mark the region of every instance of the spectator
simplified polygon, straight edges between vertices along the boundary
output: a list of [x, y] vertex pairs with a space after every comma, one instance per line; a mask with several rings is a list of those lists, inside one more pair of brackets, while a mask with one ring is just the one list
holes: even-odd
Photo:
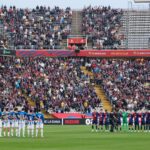
[[123, 15], [123, 11], [118, 9], [111, 9], [111, 7], [93, 7], [89, 6], [89, 7], [84, 8], [82, 12], [83, 21], [82, 26], [82, 33], [86, 35], [88, 35], [88, 41], [92, 43], [92, 47], [96, 49], [117, 49], [121, 43], [121, 37], [118, 32], [119, 32], [120, 27], [122, 26], [121, 23], [121, 19]]
[[31, 10], [27, 9], [17, 9], [15, 6], [8, 8], [6, 6], [2, 6], [1, 8], [0, 15], [0, 19], [4, 26], [4, 29], [6, 33], [8, 33], [12, 43], [14, 43], [15, 48], [18, 49], [57, 49], [61, 47], [61, 45], [62, 39], [66, 39], [71, 30], [72, 15], [72, 11], [68, 6], [65, 10], [58, 8], [60, 7], [56, 7], [52, 9], [49, 7], [47, 8], [42, 6], [38, 6], [35, 8]]

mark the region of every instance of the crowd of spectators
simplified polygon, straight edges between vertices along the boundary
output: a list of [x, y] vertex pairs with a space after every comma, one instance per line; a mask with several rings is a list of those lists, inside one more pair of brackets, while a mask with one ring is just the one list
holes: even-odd
[[92, 47], [95, 49], [116, 49], [121, 45], [121, 41], [123, 37], [124, 36], [119, 34], [119, 29], [120, 29], [122, 25], [121, 23], [121, 19], [123, 15], [123, 11], [120, 9], [113, 9], [109, 6], [110, 7], [94, 7], [88, 6], [90, 7], [85, 7], [82, 12], [82, 18], [83, 16], [82, 25], [82, 33], [86, 35], [88, 35], [88, 42], [92, 42]]
[[53, 8], [53, 9], [49, 7], [37, 6], [37, 7], [30, 10], [31, 9], [19, 9], [14, 6], [9, 8], [5, 7], [7, 6], [2, 6], [0, 9], [0, 22], [4, 27], [4, 31], [8, 36], [14, 44], [14, 47], [17, 49], [60, 49], [62, 45], [62, 39], [66, 39], [68, 34], [71, 32], [72, 12], [70, 8], [68, 7], [64, 10], [58, 7]]
[[[88, 69], [94, 73], [94, 80], [103, 87], [105, 93], [113, 106], [118, 109], [138, 110], [141, 109], [150, 109], [150, 96], [149, 92], [150, 83], [149, 85], [150, 77], [150, 61], [142, 59], [127, 60], [121, 59], [99, 59], [65, 58], [22, 58], [4, 57], [0, 57], [0, 109], [3, 110], [7, 107], [11, 110], [16, 107], [23, 108], [27, 111], [31, 109], [36, 109], [36, 111], [43, 109], [49, 112], [91, 112], [94, 108], [102, 106], [100, 100], [96, 94], [94, 89], [94, 85], [89, 76], [85, 75], [82, 71], [80, 67], [85, 65]], [[35, 102], [35, 107], [31, 107], [28, 102], [27, 98]]]
[[27, 112], [30, 107], [24, 95], [22, 95], [21, 91], [16, 89], [15, 86], [17, 86], [18, 83], [16, 82], [19, 80], [18, 78], [21, 73], [21, 70], [23, 69], [19, 69], [19, 67], [14, 63], [13, 65], [13, 60], [14, 59], [10, 58], [5, 59], [7, 58], [0, 57], [0, 111], [3, 111], [6, 107], [9, 108], [10, 111], [17, 107], [20, 109], [25, 108], [25, 109]]
[[91, 60], [86, 63], [86, 65], [87, 69], [92, 70], [95, 76], [96, 82], [102, 86], [108, 98], [114, 107], [118, 109], [137, 110], [146, 109], [150, 109], [150, 62], [149, 60], [139, 59], [132, 60], [116, 59], [99, 59], [95, 60]]
[[70, 58], [42, 58], [1, 58], [0, 64], [1, 70], [0, 68], [1, 77], [0, 81], [1, 85], [0, 87], [1, 93], [0, 102], [4, 104], [2, 108], [0, 104], [0, 108], [3, 109], [5, 106], [11, 109], [15, 107], [22, 107], [26, 110], [30, 109], [34, 109], [29, 106], [26, 96], [30, 99], [36, 103], [35, 107], [36, 111], [43, 109], [49, 112], [85, 112], [90, 113], [93, 109], [97, 107], [101, 107], [101, 103], [98, 97], [95, 92], [94, 87], [90, 82], [90, 78], [81, 71], [80, 67], [83, 63], [83, 60], [79, 58], [78, 59]]

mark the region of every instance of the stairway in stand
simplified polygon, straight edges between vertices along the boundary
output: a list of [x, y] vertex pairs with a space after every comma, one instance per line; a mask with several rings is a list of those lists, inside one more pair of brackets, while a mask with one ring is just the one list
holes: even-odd
[[[107, 110], [109, 111], [107, 112], [111, 112], [112, 108], [112, 107], [109, 100], [108, 99], [104, 92], [104, 91], [101, 86], [95, 84], [94, 88], [97, 95], [101, 101], [104, 109]], [[86, 67], [81, 67], [81, 69], [84, 73], [85, 74], [92, 78], [94, 78], [94, 77], [93, 73], [87, 70]]]
[[73, 35], [81, 35], [82, 33], [81, 34], [82, 20], [82, 16], [81, 11], [73, 11], [72, 14], [72, 25], [71, 30], [72, 28], [71, 33]]

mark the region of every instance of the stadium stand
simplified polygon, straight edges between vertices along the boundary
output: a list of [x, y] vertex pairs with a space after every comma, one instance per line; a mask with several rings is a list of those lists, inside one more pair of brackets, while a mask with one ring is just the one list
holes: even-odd
[[[41, 108], [49, 112], [91, 112], [91, 110], [97, 107], [99, 108], [102, 106], [101, 101], [95, 91], [94, 86], [95, 83], [102, 86], [105, 94], [110, 101], [113, 107], [120, 109], [136, 110], [141, 109], [150, 109], [149, 84], [149, 74], [150, 70], [149, 65], [149, 61], [141, 59], [135, 60], [111, 59], [93, 59], [71, 58], [17, 58], [1, 57], [0, 61], [0, 65], [1, 77], [0, 84], [1, 98], [2, 100], [0, 105], [2, 110], [4, 107], [8, 107], [10, 110], [14, 107], [23, 107], [27, 110], [32, 109], [40, 110]], [[85, 65], [88, 70], [94, 72], [94, 78], [92, 79], [81, 70], [81, 66]], [[31, 108], [28, 101], [27, 102], [27, 97], [31, 99], [35, 103], [35, 107]]]
[[86, 68], [91, 71], [95, 74], [95, 79], [103, 88], [107, 96], [114, 108], [121, 109], [133, 110], [150, 109], [150, 103], [149, 86], [149, 82], [150, 78], [149, 74], [150, 70], [150, 64], [149, 60], [140, 59], [134, 60], [114, 59], [108, 59], [110, 60], [104, 59], [101, 60], [99, 59], [90, 61], [86, 64]]
[[150, 15], [149, 10], [130, 10], [114, 9], [109, 6], [107, 7], [102, 6], [92, 7], [86, 7], [82, 10], [73, 10], [73, 12], [69, 6], [65, 10], [58, 7], [53, 8], [41, 6], [31, 9], [24, 9], [16, 8], [15, 6], [8, 8], [5, 6], [0, 7], [0, 31], [1, 47], [4, 42], [6, 48], [9, 46], [15, 49], [62, 49], [67, 48], [67, 39], [68, 35], [72, 36], [77, 35], [80, 37], [84, 36], [87, 37], [88, 41], [86, 48], [91, 49], [149, 49], [150, 45], [150, 29], [149, 31]]
[[[37, 59], [27, 58], [21, 59], [17, 58], [13, 60], [10, 58], [1, 58], [1, 62], [0, 64], [2, 76], [1, 74], [2, 79], [1, 84], [2, 84], [1, 89], [2, 97], [5, 96], [8, 100], [10, 105], [4, 105], [3, 108], [6, 107], [12, 109], [11, 105], [18, 106], [16, 101], [19, 100], [21, 107], [26, 107], [26, 109], [32, 109], [27, 106], [27, 103], [24, 98], [26, 94], [29, 97], [35, 102], [36, 106], [36, 112], [43, 108], [47, 111], [56, 112], [91, 112], [92, 109], [96, 107], [100, 107], [101, 103], [95, 92], [93, 87], [90, 82], [88, 76], [84, 75], [80, 68], [82, 59], [61, 59], [53, 58], [35, 58]], [[22, 99], [23, 96], [23, 101]]]
[[89, 6], [89, 7], [83, 9], [82, 14], [83, 18], [82, 29], [83, 34], [88, 35], [88, 38], [89, 42], [92, 42], [92, 48], [99, 49], [117, 49], [121, 43], [121, 38], [119, 35], [119, 29], [120, 29], [122, 25], [121, 23], [121, 19], [123, 15], [123, 11], [118, 9], [113, 9], [110, 7], [93, 7]]
[[71, 9], [69, 7], [64, 10], [58, 7], [56, 7], [52, 9], [49, 7], [47, 8], [42, 6], [38, 6], [35, 8], [31, 10], [27, 9], [19, 9], [14, 6], [9, 8], [5, 7], [7, 6], [2, 6], [0, 10], [0, 22], [3, 26], [4, 28], [4, 32], [8, 33], [11, 40], [13, 40], [12, 43], [14, 43], [14, 47], [17, 49], [60, 49], [62, 40], [67, 38], [67, 35], [71, 32], [72, 13]]

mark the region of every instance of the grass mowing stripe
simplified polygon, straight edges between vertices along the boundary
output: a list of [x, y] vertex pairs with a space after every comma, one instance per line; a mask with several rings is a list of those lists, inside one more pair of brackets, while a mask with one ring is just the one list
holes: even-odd
[[100, 132], [96, 133], [96, 132], [91, 133], [91, 129], [90, 126], [45, 126], [44, 129], [44, 138], [39, 138], [41, 137], [35, 138], [18, 138], [14, 137], [6, 138], [0, 138], [0, 146], [1, 150], [9, 150], [7, 149], [16, 150], [121, 150], [145, 150], [149, 148], [150, 146], [150, 133], [114, 133]]

